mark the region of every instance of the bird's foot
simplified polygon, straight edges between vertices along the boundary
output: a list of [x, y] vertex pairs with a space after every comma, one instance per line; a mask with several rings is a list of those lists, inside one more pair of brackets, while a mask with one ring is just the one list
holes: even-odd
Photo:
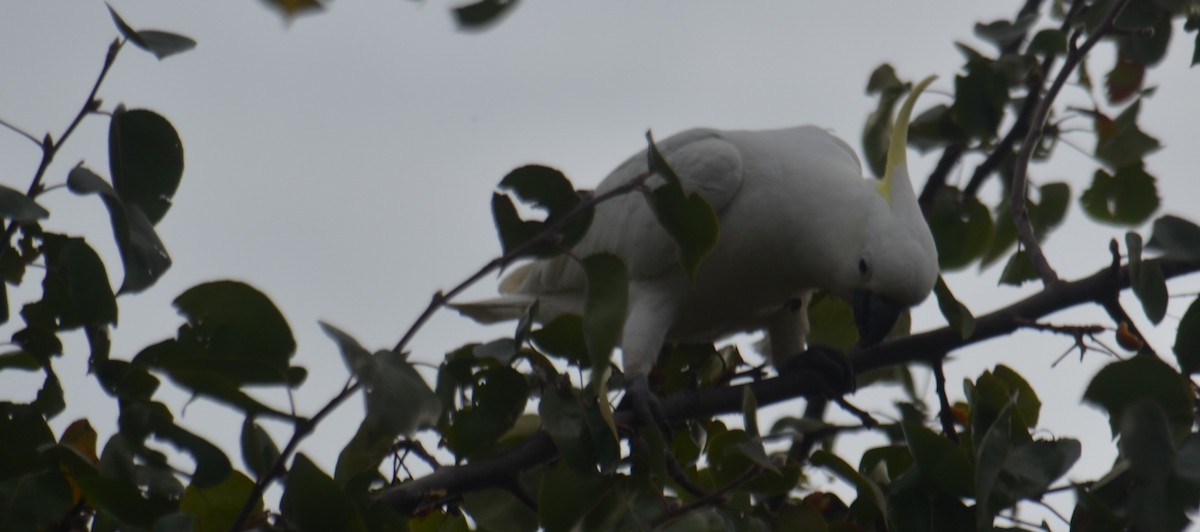
[[811, 345], [808, 350], [798, 356], [792, 358], [780, 371], [781, 373], [804, 372], [813, 372], [818, 373], [823, 377], [822, 381], [826, 386], [828, 395], [835, 397], [854, 392], [856, 388], [855, 372], [847, 355], [842, 351], [831, 347], [820, 345]]
[[653, 426], [658, 428], [665, 442], [671, 438], [671, 428], [663, 411], [661, 401], [650, 388], [648, 379], [645, 375], [633, 377], [628, 383], [626, 389], [626, 402], [633, 411], [635, 416], [635, 423], [636, 427]]

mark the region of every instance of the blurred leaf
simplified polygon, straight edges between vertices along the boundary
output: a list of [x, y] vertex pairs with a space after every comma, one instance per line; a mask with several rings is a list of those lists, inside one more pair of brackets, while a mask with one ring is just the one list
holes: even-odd
[[14, 351], [0, 354], [0, 371], [8, 369], [19, 369], [27, 371], [35, 371], [41, 368], [40, 362], [35, 357], [24, 351]]
[[[544, 166], [528, 165], [514, 170], [504, 177], [497, 188], [511, 191], [515, 197], [547, 212], [545, 221], [523, 221], [510, 198], [500, 193], [494, 194], [492, 203], [493, 215], [504, 252], [509, 253], [538, 236], [547, 226], [565, 218], [582, 202], [582, 197], [577, 193], [568, 179], [558, 170]], [[578, 214], [566, 222], [559, 233], [546, 236], [546, 240], [530, 247], [522, 256], [549, 257], [557, 254], [575, 245], [586, 233], [590, 225], [594, 211], [590, 209]]]
[[284, 490], [280, 503], [280, 510], [289, 528], [294, 530], [320, 532], [334, 530], [349, 531], [366, 530], [352, 501], [340, 485], [321, 470], [303, 453], [298, 453], [293, 461], [292, 467], [284, 483]]
[[1187, 220], [1171, 215], [1164, 215], [1155, 220], [1150, 241], [1146, 245], [1163, 250], [1166, 256], [1183, 260], [1195, 261], [1200, 259], [1200, 227]]
[[1200, 15], [1192, 15], [1187, 18], [1185, 26], [1185, 30], [1192, 32], [1196, 32], [1195, 45], [1194, 44], [1193, 54], [1190, 65], [1193, 66], [1200, 64], [1200, 30]]
[[1168, 302], [1168, 292], [1165, 279], [1157, 263], [1143, 263], [1141, 259], [1142, 243], [1141, 236], [1133, 232], [1127, 232], [1126, 238], [1132, 290], [1141, 303], [1147, 317], [1154, 324], [1160, 323], [1165, 316]]
[[1091, 187], [1081, 195], [1080, 201], [1085, 212], [1096, 221], [1119, 225], [1137, 225], [1143, 223], [1158, 209], [1160, 200], [1157, 194], [1155, 178], [1146, 172], [1140, 164], [1122, 167], [1113, 175], [1102, 169], [1096, 170]]
[[486, 530], [490, 532], [532, 532], [538, 529], [538, 518], [537, 514], [509, 491], [498, 489], [487, 489], [466, 493], [463, 498], [463, 507], [471, 516], [480, 530]]
[[1110, 167], [1120, 170], [1130, 166], [1138, 166], [1146, 155], [1158, 150], [1161, 146], [1158, 140], [1140, 130], [1137, 122], [1141, 100], [1139, 99], [1127, 107], [1114, 121], [1099, 113], [1094, 113], [1094, 126], [1097, 133], [1097, 143], [1094, 154]]
[[823, 449], [817, 449], [810, 458], [810, 463], [815, 466], [825, 468], [835, 475], [856, 488], [858, 498], [855, 502], [856, 506], [861, 503], [869, 506], [869, 514], [874, 518], [867, 522], [883, 517], [887, 502], [883, 490], [874, 482], [863, 475], [838, 456]]
[[[195, 517], [193, 530], [197, 532], [222, 532], [230, 530], [254, 490], [255, 482], [240, 472], [235, 471], [219, 484], [209, 487], [201, 487], [193, 484], [188, 486], [179, 502], [179, 510]], [[253, 511], [257, 513], [263, 511], [263, 503], [261, 498], [255, 502]]]
[[1139, 401], [1151, 401], [1157, 404], [1167, 416], [1174, 435], [1179, 442], [1189, 433], [1192, 425], [1192, 397], [1187, 381], [1173, 369], [1152, 355], [1137, 355], [1130, 359], [1114, 362], [1101, 369], [1088, 385], [1083, 400], [1101, 407], [1107, 411], [1114, 436], [1120, 432], [1121, 420], [1127, 408]]
[[155, 30], [135, 30], [131, 27], [108, 5], [110, 14], [121, 33], [131, 42], [137, 46], [152, 53], [160, 60], [166, 57], [192, 49], [196, 46], [196, 42], [188, 37], [171, 33]]
[[0, 218], [12, 220], [18, 222], [31, 222], [49, 217], [49, 212], [23, 193], [0, 184]]
[[885, 63], [876, 68], [871, 74], [867, 87], [867, 94], [879, 94], [879, 102], [875, 110], [868, 115], [863, 131], [862, 141], [864, 157], [873, 174], [879, 179], [884, 175], [886, 160], [892, 126], [892, 119], [895, 105], [906, 89], [903, 83], [898, 79], [892, 66]]
[[578, 475], [569, 468], [560, 465], [549, 467], [543, 477], [537, 497], [540, 524], [549, 532], [567, 531], [578, 529], [579, 522], [596, 508], [615, 485], [614, 477], [610, 476], [587, 477]]
[[611, 254], [604, 253], [592, 255], [584, 258], [583, 263], [587, 280], [585, 307], [582, 323], [584, 338], [593, 368], [593, 380], [600, 378], [608, 366], [612, 352], [620, 339], [628, 307], [628, 274], [625, 266], [619, 258]]
[[1014, 253], [1010, 258], [1000, 276], [999, 283], [1014, 286], [1019, 286], [1027, 281], [1036, 280], [1038, 276], [1033, 264], [1026, 251], [1022, 249]]
[[517, 4], [519, 0], [480, 0], [470, 4], [453, 8], [452, 12], [459, 29], [466, 30], [485, 30], [502, 20]]
[[282, 15], [287, 22], [296, 16], [308, 14], [314, 14], [323, 11], [325, 7], [320, 0], [264, 0], [267, 5]]
[[159, 386], [159, 380], [153, 376], [144, 368], [122, 360], [107, 360], [95, 364], [92, 369], [106, 392], [122, 400], [147, 400], [152, 396]]
[[1170, 483], [1174, 464], [1175, 452], [1173, 439], [1166, 415], [1160, 404], [1149, 400], [1131, 402], [1120, 416], [1121, 451], [1123, 456], [1130, 461], [1129, 473], [1133, 480], [1128, 502], [1130, 517], [1140, 530], [1184, 530], [1189, 522], [1187, 506], [1174, 504], [1179, 498], [1172, 497]]
[[906, 442], [923, 477], [928, 479], [948, 494], [956, 496], [971, 496], [973, 492], [975, 467], [962, 449], [945, 437], [937, 434], [918, 423], [906, 421], [902, 425]]
[[1049, 57], [1054, 57], [1060, 55], [1065, 54], [1067, 50], [1067, 40], [1065, 35], [1060, 29], [1042, 29], [1031, 40], [1026, 50], [1030, 53], [1037, 54]]
[[153, 285], [171, 265], [171, 260], [164, 246], [154, 230], [151, 222], [136, 205], [126, 205], [115, 190], [97, 174], [82, 166], [77, 166], [68, 173], [67, 184], [69, 189], [77, 195], [98, 194], [109, 212], [115, 239], [120, 252], [125, 272], [124, 280], [119, 293], [137, 293]]
[[66, 514], [70, 512], [74, 503], [70, 486], [62, 474], [54, 469], [47, 469], [13, 477], [0, 477], [0, 515], [3, 519], [5, 530], [22, 531], [52, 530]]
[[544, 428], [551, 438], [563, 459], [564, 464], [581, 475], [593, 475], [596, 470], [596, 457], [589, 434], [583, 406], [575, 394], [561, 395], [549, 390], [544, 392], [538, 406], [538, 412], [541, 417]]
[[936, 104], [922, 112], [911, 121], [909, 131], [909, 144], [919, 150], [924, 151], [934, 148], [953, 144], [964, 145], [969, 141], [967, 134], [954, 120], [950, 107], [944, 104]]
[[43, 365], [43, 370], [45, 374], [45, 378], [42, 386], [38, 391], [35, 399], [32, 404], [37, 407], [47, 419], [51, 419], [66, 409], [66, 405], [63, 388], [57, 376], [50, 365]]
[[358, 341], [343, 331], [327, 323], [319, 321], [318, 324], [324, 333], [332, 339], [338, 346], [344, 362], [352, 375], [361, 380], [369, 379], [375, 368], [371, 353], [364, 348]]
[[976, 526], [976, 530], [987, 530], [994, 521], [994, 515], [1013, 502], [993, 493], [997, 479], [1007, 460], [1012, 448], [1011, 427], [1011, 417], [1014, 403], [1011, 399], [1001, 410], [995, 420], [984, 432], [975, 450], [975, 497], [978, 502]]
[[500, 338], [484, 344], [475, 346], [473, 353], [478, 359], [491, 359], [503, 364], [508, 364], [517, 356], [519, 347], [513, 338]]
[[0, 439], [0, 480], [14, 477], [43, 468], [46, 464], [38, 449], [55, 444], [54, 435], [39, 411], [31, 405], [17, 404], [2, 402], [0, 406]]
[[937, 299], [939, 308], [950, 326], [959, 333], [964, 340], [969, 338], [973, 335], [975, 328], [975, 320], [973, 315], [967, 307], [955, 298], [943, 279], [940, 275], [934, 288], [934, 292]]
[[[1115, 22], [1117, 27], [1131, 30], [1118, 41], [1120, 54], [1149, 67], [1158, 64], [1166, 55], [1172, 34], [1171, 13], [1159, 5], [1161, 2], [1133, 2], [1125, 8]], [[1180, 11], [1186, 9], [1184, 5], [1180, 5], [1176, 8]]]
[[984, 140], [994, 138], [1004, 114], [1004, 110], [1009, 101], [1008, 84], [1003, 75], [995, 69], [993, 64], [984, 60], [972, 60], [967, 63], [965, 75], [955, 76], [955, 99], [952, 110], [955, 121], [974, 138]]
[[1001, 364], [995, 367], [990, 374], [1004, 384], [1009, 395], [1016, 394], [1016, 415], [1020, 420], [1022, 426], [1032, 428], [1037, 426], [1040, 418], [1040, 409], [1042, 404], [1034, 388], [1019, 374], [1008, 366]]
[[243, 423], [241, 431], [240, 444], [243, 461], [248, 471], [252, 473], [256, 478], [261, 478], [268, 473], [280, 455], [280, 451], [269, 435], [260, 425], [255, 422], [253, 417], [247, 416]]
[[102, 325], [115, 324], [117, 320], [117, 306], [103, 262], [95, 251], [82, 238], [72, 238], [46, 233], [43, 246], [47, 272], [43, 280], [43, 301], [51, 305], [51, 310], [61, 330], [67, 330], [87, 325]]
[[1017, 21], [999, 20], [985, 24], [976, 22], [974, 29], [975, 34], [982, 39], [993, 44], [1002, 52], [1023, 41], [1030, 28], [1039, 18], [1035, 15], [1020, 17]]
[[457, 456], [466, 457], [485, 451], [503, 435], [510, 430], [523, 412], [527, 402], [529, 391], [528, 383], [520, 373], [506, 365], [478, 372], [472, 395], [471, 405], [454, 414], [454, 422], [444, 435], [448, 446]]
[[650, 132], [647, 132], [649, 171], [664, 178], [667, 183], [646, 194], [650, 207], [659, 223], [671, 236], [676, 244], [681, 265], [691, 282], [695, 283], [698, 269], [702, 261], [715, 247], [719, 239], [719, 223], [716, 213], [704, 198], [697, 193], [686, 194], [677, 175], [659, 151]]
[[581, 368], [591, 367], [587, 346], [584, 338], [582, 317], [574, 314], [563, 314], [530, 333], [530, 337], [535, 346], [544, 352], [564, 359]]
[[[366, 417], [364, 423], [373, 424], [382, 433], [392, 437], [399, 435], [409, 436], [420, 429], [434, 426], [441, 415], [441, 402], [413, 366], [402, 356], [390, 351], [380, 351], [374, 357], [373, 372], [365, 382]], [[524, 385], [523, 379], [519, 384]]]
[[1105, 77], [1105, 87], [1109, 103], [1114, 105], [1122, 103], [1136, 95], [1143, 85], [1146, 71], [1146, 65], [1127, 57], [1119, 56], [1117, 61], [1113, 68]]
[[1176, 333], [1176, 337], [1173, 349], [1177, 361], [1185, 376], [1200, 371], [1200, 297], [1197, 297], [1190, 305], [1180, 320]]
[[123, 106], [118, 106], [112, 116], [109, 129], [109, 159], [114, 188], [125, 204], [137, 206], [154, 225], [164, 217], [181, 180], [184, 166], [182, 144], [177, 132], [168, 120], [155, 112], [143, 109], [125, 110]]
[[963, 268], [979, 257], [986, 249], [993, 230], [993, 223], [988, 208], [976, 199], [972, 198], [962, 203], [961, 193], [953, 187], [942, 187], [936, 194], [929, 220], [929, 224], [938, 250], [939, 264], [943, 270], [951, 270]]

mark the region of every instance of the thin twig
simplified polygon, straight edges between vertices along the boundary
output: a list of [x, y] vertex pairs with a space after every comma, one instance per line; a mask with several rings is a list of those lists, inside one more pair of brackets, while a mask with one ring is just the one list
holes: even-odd
[[747, 471], [724, 486], [703, 497], [694, 500], [688, 503], [664, 512], [650, 521], [650, 527], [656, 527], [678, 517], [689, 513], [695, 510], [709, 506], [724, 504], [728, 499], [726, 495], [733, 490], [750, 480], [759, 473], [759, 466], [751, 466]]
[[6, 121], [2, 118], [0, 118], [0, 126], [4, 127], [28, 139], [41, 148], [42, 142], [33, 135]]
[[1117, 0], [1098, 27], [1091, 33], [1082, 45], [1077, 48], [1073, 45], [1079, 37], [1078, 33], [1073, 34], [1070, 41], [1071, 45], [1063, 65], [1034, 113], [1029, 129], [1021, 146], [1016, 159], [1010, 200], [1013, 220], [1020, 240], [1045, 286], [1055, 285], [1061, 281], [1048, 262], [1035, 236], [1026, 203], [1028, 180], [1028, 168], [1033, 153], [1041, 139], [1046, 121], [1054, 101], [1064, 84], [1082, 58], [1086, 56], [1099, 40], [1113, 30], [1113, 22], [1130, 0]]
[[946, 379], [943, 365], [944, 359], [940, 359], [931, 365], [934, 374], [936, 387], [936, 392], [938, 396], [940, 405], [939, 418], [945, 435], [953, 442], [958, 443], [959, 439], [955, 426], [955, 420], [952, 409], [946, 390]]
[[[115, 61], [124, 41], [118, 38], [111, 43], [106, 53], [105, 60], [100, 72], [80, 110], [68, 126], [56, 141], [48, 134], [40, 141], [28, 136], [41, 146], [42, 152], [42, 158], [25, 196], [33, 200], [44, 191], [43, 182], [46, 171], [62, 146], [86, 116], [99, 108], [100, 102], [96, 97], [99, 89]], [[2, 259], [11, 247], [11, 241], [19, 225], [15, 220], [9, 222], [4, 230], [3, 240], [0, 244], [0, 259]], [[20, 133], [25, 133], [20, 130], [9, 127]]]

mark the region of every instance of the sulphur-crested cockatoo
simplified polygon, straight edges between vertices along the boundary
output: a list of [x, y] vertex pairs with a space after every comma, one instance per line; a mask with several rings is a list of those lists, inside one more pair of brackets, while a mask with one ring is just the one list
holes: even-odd
[[[933, 78], [916, 86], [902, 107], [891, 136], [884, 179], [864, 178], [861, 164], [851, 147], [822, 128], [808, 126], [762, 131], [688, 130], [658, 142], [659, 149], [681, 180], [686, 193], [697, 192], [711, 205], [719, 219], [719, 240], [712, 252], [701, 262], [693, 285], [679, 262], [676, 245], [640, 194], [628, 194], [597, 205], [589, 231], [566, 255], [528, 263], [510, 273], [500, 284], [501, 298], [455, 306], [480, 322], [514, 318], [539, 299], [539, 322], [567, 313], [583, 314], [586, 279], [577, 258], [600, 252], [613, 253], [625, 262], [630, 278], [628, 311], [620, 343], [625, 375], [643, 385], [664, 343], [711, 342], [736, 332], [766, 330], [774, 363], [806, 350], [806, 307], [813, 290], [823, 290], [851, 301], [864, 345], [879, 342], [887, 333], [903, 310], [926, 299], [939, 275], [935, 244], [917, 202], [906, 166], [907, 127], [915, 99]], [[648, 172], [647, 154], [643, 151], [624, 162], [598, 186], [599, 195]]]

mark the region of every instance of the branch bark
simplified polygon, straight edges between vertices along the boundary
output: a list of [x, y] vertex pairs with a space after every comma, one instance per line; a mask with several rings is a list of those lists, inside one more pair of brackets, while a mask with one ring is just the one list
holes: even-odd
[[[1012, 333], [1026, 324], [1055, 312], [1086, 303], [1102, 303], [1114, 289], [1125, 289], [1130, 287], [1129, 271], [1127, 266], [1115, 270], [1109, 266], [1085, 278], [1048, 285], [1039, 293], [977, 318], [975, 335], [965, 340], [956, 329], [946, 327], [893, 340], [849, 355], [857, 374], [888, 366], [915, 362], [936, 363], [952, 351], [981, 341]], [[464, 493], [503, 486], [505, 482], [520, 472], [555, 460], [558, 455], [553, 443], [544, 431], [495, 456], [472, 463], [444, 467], [424, 477], [387, 488], [376, 501], [402, 514], [409, 514], [442, 500]], [[670, 423], [740, 412], [744, 387], [751, 387], [761, 406], [801, 397], [820, 394], [825, 388], [818, 375], [808, 372], [794, 372], [759, 381], [714, 389], [690, 391], [674, 395], [663, 400], [663, 413]], [[1169, 279], [1200, 271], [1200, 262], [1158, 258], [1146, 262], [1160, 267], [1165, 279]], [[614, 416], [618, 423], [632, 421], [632, 413], [618, 411]]]

